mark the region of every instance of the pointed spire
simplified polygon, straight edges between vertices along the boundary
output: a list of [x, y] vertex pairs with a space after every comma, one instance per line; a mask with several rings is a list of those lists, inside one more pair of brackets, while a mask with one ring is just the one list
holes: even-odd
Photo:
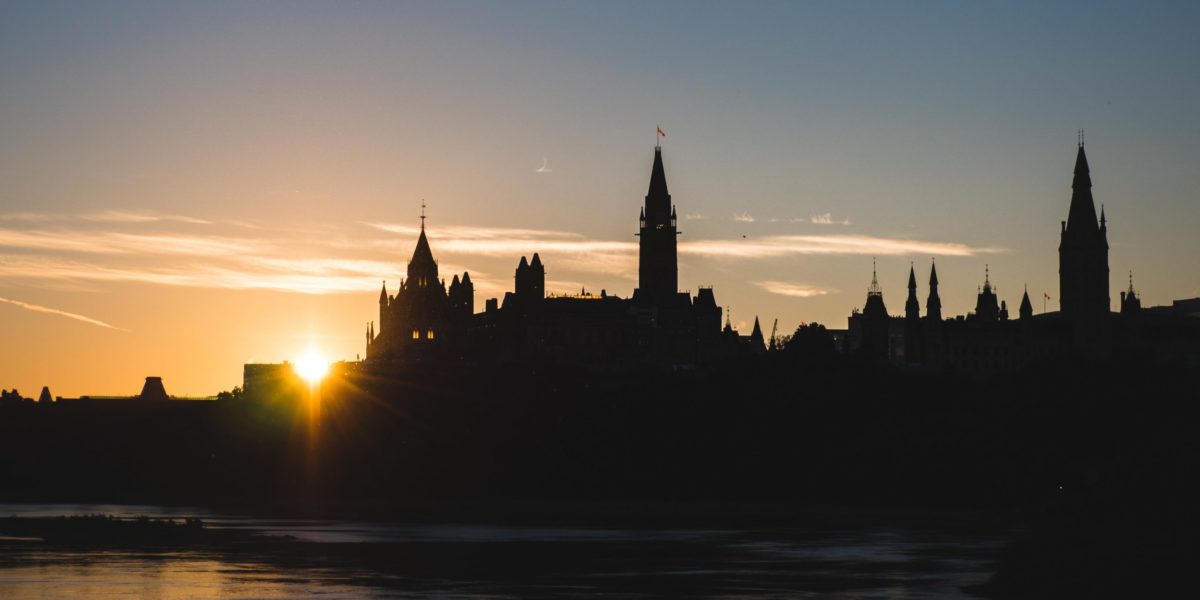
[[916, 292], [917, 288], [914, 265], [910, 261], [910, 271], [908, 285], [908, 294], [905, 306], [905, 312], [906, 318], [914, 320], [919, 319], [920, 307]]
[[940, 298], [938, 294], [938, 281], [936, 271], [936, 262], [931, 267], [931, 273], [929, 282], [930, 288], [926, 303], [926, 317], [937, 323], [941, 321], [941, 311]]
[[1019, 309], [1019, 315], [1021, 319], [1026, 319], [1032, 317], [1033, 311], [1032, 305], [1028, 294], [1027, 285], [1026, 286]]
[[647, 197], [669, 197], [669, 195], [662, 158], [661, 147], [656, 146], [650, 182]]
[[1135, 293], [1133, 283], [1132, 270], [1130, 270], [1129, 273], [1129, 284], [1128, 293], [1131, 294], [1131, 295]]
[[762, 333], [760, 325], [759, 317], [756, 315], [752, 331], [752, 336], [758, 337], [762, 338]]
[[518, 266], [518, 270], [523, 270], [529, 268], [529, 263], [525, 255], [523, 255], [520, 260]]
[[881, 291], [877, 279], [876, 259], [873, 256], [873, 269], [872, 280], [869, 289], [868, 295], [881, 295]]
[[1068, 232], [1081, 230], [1092, 231], [1097, 231], [1097, 219], [1091, 190], [1092, 184], [1090, 177], [1090, 172], [1084, 147], [1080, 145], [1078, 150], [1072, 186], [1073, 190], [1066, 228]]
[[425, 212], [426, 204], [424, 200], [422, 200], [421, 209], [421, 213], [420, 217], [421, 223], [420, 227], [422, 231], [424, 231], [425, 225], [425, 221], [426, 217]]
[[460, 283], [459, 277], [456, 273], [452, 278], [451, 285], [452, 288], [457, 287]]
[[428, 240], [422, 223], [422, 228], [410, 263], [421, 264], [419, 265], [432, 264], [434, 261]]
[[388, 298], [386, 287], [386, 281], [384, 281], [382, 285], [381, 293], [379, 299], [379, 304], [387, 304]]
[[471, 282], [470, 277], [468, 272], [464, 272], [461, 282], [465, 285], [471, 285]]
[[542, 263], [539, 254], [535, 252], [531, 261], [530, 266], [536, 269], [538, 268], [542, 268]]
[[983, 285], [983, 290], [989, 291], [991, 290], [989, 265], [985, 263], [985, 281]]

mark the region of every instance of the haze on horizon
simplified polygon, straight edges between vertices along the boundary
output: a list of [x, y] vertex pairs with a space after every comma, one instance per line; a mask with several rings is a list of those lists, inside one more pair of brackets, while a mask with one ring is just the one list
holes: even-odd
[[967, 313], [988, 264], [993, 284], [1014, 309], [1026, 285], [1037, 309], [1057, 309], [1057, 224], [1066, 217], [1078, 129], [1085, 128], [1096, 201], [1105, 205], [1109, 226], [1112, 297], [1126, 287], [1129, 269], [1146, 306], [1200, 295], [1198, 251], [1200, 134], [1200, 8], [1191, 3], [880, 4], [876, 3], [217, 3], [178, 4], [29, 2], [0, 6], [0, 385], [34, 395], [45, 384], [57, 395], [137, 393], [145, 375], [160, 375], [172, 395], [210, 395], [240, 384], [243, 362], [294, 359], [313, 347], [335, 360], [362, 354], [364, 325], [376, 318], [380, 280], [395, 286], [412, 251], [422, 199], [428, 204], [430, 244], [445, 273], [471, 271], [478, 306], [509, 289], [519, 256], [540, 252], [548, 267], [548, 291], [629, 294], [636, 285], [636, 217], [648, 184], [655, 125], [662, 125], [668, 182], [681, 219], [681, 289], [710, 284], [738, 327], [778, 319], [781, 334], [813, 320], [839, 329], [864, 299], [874, 256], [890, 312], [902, 309], [910, 261], [916, 264], [922, 302], [931, 258], [936, 256], [945, 315]]

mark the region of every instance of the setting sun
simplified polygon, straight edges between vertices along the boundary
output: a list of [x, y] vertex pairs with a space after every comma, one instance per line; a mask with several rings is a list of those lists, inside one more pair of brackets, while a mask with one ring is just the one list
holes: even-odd
[[329, 367], [328, 362], [317, 352], [310, 350], [295, 361], [294, 366], [295, 373], [307, 381], [311, 384], [317, 383], [327, 374]]

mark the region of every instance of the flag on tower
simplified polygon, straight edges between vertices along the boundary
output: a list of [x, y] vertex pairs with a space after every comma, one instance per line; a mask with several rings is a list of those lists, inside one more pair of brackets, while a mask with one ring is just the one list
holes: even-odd
[[661, 137], [665, 137], [666, 136], [665, 132], [660, 128], [662, 127], [657, 127], [657, 135]]
[[1044, 292], [1043, 295], [1044, 295], [1044, 299], [1047, 300], [1051, 299], [1051, 296], [1047, 293]]

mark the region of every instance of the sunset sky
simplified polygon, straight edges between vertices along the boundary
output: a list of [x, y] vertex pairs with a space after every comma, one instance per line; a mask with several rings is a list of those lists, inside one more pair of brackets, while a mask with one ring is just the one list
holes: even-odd
[[0, 10], [0, 386], [35, 396], [44, 384], [57, 395], [137, 393], [146, 375], [159, 375], [172, 395], [209, 395], [241, 384], [241, 364], [294, 359], [313, 347], [332, 360], [364, 353], [364, 327], [376, 319], [380, 281], [397, 284], [413, 248], [424, 198], [432, 249], [446, 276], [468, 270], [476, 284], [476, 307], [508, 290], [520, 255], [542, 254], [551, 292], [593, 291], [628, 296], [636, 285], [636, 229], [660, 124], [669, 187], [680, 214], [680, 288], [711, 285], [737, 326], [748, 328], [755, 316], [787, 333], [806, 320], [843, 328], [852, 308], [863, 306], [874, 256], [889, 312], [902, 312], [910, 260], [916, 263], [923, 305], [930, 260], [936, 256], [945, 314], [967, 313], [989, 264], [992, 282], [1014, 311], [1026, 284], [1037, 308], [1057, 309], [1058, 224], [1067, 214], [1078, 129], [1085, 129], [1095, 197], [1108, 211], [1113, 306], [1130, 270], [1147, 306], [1200, 295], [1200, 5], [1195, 3], [561, 2], [300, 3], [5, 2]]

